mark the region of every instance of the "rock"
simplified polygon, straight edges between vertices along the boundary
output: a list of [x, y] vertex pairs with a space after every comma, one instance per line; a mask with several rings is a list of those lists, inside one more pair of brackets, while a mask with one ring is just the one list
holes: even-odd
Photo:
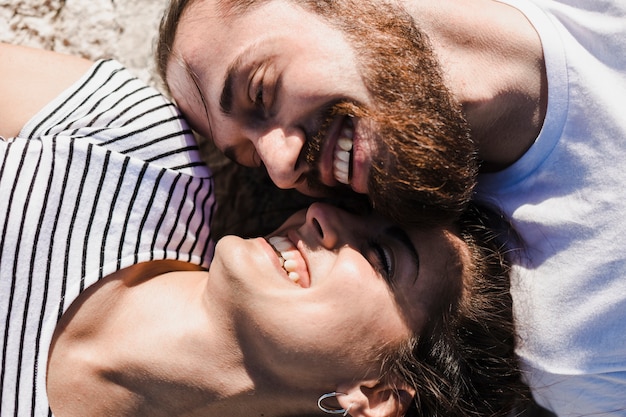
[[159, 20], [167, 4], [166, 0], [0, 0], [0, 41], [9, 43], [25, 45], [79, 55], [94, 60], [102, 58], [115, 58], [124, 64], [137, 76], [154, 86], [160, 86], [160, 82], [155, 70], [153, 55], [158, 29]]

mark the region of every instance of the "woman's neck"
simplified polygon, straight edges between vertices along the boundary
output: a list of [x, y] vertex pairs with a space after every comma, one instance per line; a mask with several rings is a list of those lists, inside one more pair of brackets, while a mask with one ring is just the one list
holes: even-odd
[[51, 349], [47, 380], [50, 403], [55, 415], [96, 415], [100, 414], [165, 416], [190, 415], [219, 405], [219, 400], [250, 393], [252, 386], [230, 327], [223, 316], [218, 320], [207, 312], [204, 290], [209, 273], [201, 271], [172, 271], [172, 265], [154, 263], [137, 265], [106, 278], [88, 289], [74, 302], [57, 327]]

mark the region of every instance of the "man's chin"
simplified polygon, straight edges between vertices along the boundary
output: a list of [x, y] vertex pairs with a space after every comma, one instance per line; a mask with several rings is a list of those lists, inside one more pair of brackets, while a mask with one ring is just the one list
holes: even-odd
[[330, 186], [324, 184], [318, 181], [305, 181], [297, 186], [295, 189], [302, 194], [312, 197], [316, 198], [320, 198], [337, 197], [347, 192], [351, 193], [352, 191], [349, 187], [344, 185]]
[[313, 198], [331, 200], [353, 199], [358, 200], [367, 200], [367, 194], [355, 192], [350, 186], [341, 184], [332, 187], [316, 182], [313, 184], [304, 183], [295, 188], [300, 193]]
[[310, 197], [317, 198], [323, 198], [328, 197], [329, 193], [329, 190], [325, 188], [323, 189], [318, 188], [320, 187], [311, 188], [307, 185], [301, 185], [294, 188], [300, 193]]
[[314, 176], [310, 176], [304, 181], [298, 184], [295, 189], [298, 193], [314, 200], [327, 202], [345, 210], [355, 213], [360, 213], [365, 214], [371, 212], [371, 206], [369, 198], [366, 194], [361, 194], [354, 191], [350, 186], [337, 183], [334, 187], [326, 185]]

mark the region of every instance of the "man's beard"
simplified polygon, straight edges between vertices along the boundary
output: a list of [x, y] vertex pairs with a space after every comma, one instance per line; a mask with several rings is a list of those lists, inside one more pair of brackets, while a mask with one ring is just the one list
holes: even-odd
[[[409, 17], [394, 9], [385, 14], [378, 9], [366, 10], [349, 8], [326, 17], [342, 28], [355, 47], [359, 58], [360, 69], [374, 105], [368, 108], [357, 103], [344, 102], [333, 105], [327, 112], [328, 121], [342, 114], [355, 117], [372, 129], [369, 136], [375, 140], [376, 155], [372, 155], [373, 162], [368, 181], [368, 196], [374, 209], [398, 223], [408, 225], [440, 224], [458, 218], [470, 200], [476, 180], [477, 170], [476, 146], [471, 140], [468, 127], [458, 105], [445, 87], [439, 66], [424, 35], [417, 30]], [[311, 167], [319, 167], [319, 154], [325, 131], [323, 127], [319, 134], [309, 140], [304, 151], [305, 157]], [[309, 188], [325, 189], [314, 170], [309, 177]], [[345, 196], [347, 186], [336, 190]]]

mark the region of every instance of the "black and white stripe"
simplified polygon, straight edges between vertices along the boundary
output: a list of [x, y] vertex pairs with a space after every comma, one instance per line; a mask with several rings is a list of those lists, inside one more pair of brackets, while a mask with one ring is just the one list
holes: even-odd
[[132, 76], [116, 61], [100, 61], [77, 83], [33, 118], [16, 138], [0, 143], [0, 315], [0, 342], [2, 347], [0, 369], [0, 416], [49, 416], [45, 385], [45, 372], [49, 344], [58, 319], [80, 292], [98, 280], [117, 270], [139, 262], [157, 259], [177, 259], [208, 266], [213, 249], [209, 226], [214, 206], [213, 185], [210, 171], [202, 162], [193, 135], [172, 104], [154, 90]]

